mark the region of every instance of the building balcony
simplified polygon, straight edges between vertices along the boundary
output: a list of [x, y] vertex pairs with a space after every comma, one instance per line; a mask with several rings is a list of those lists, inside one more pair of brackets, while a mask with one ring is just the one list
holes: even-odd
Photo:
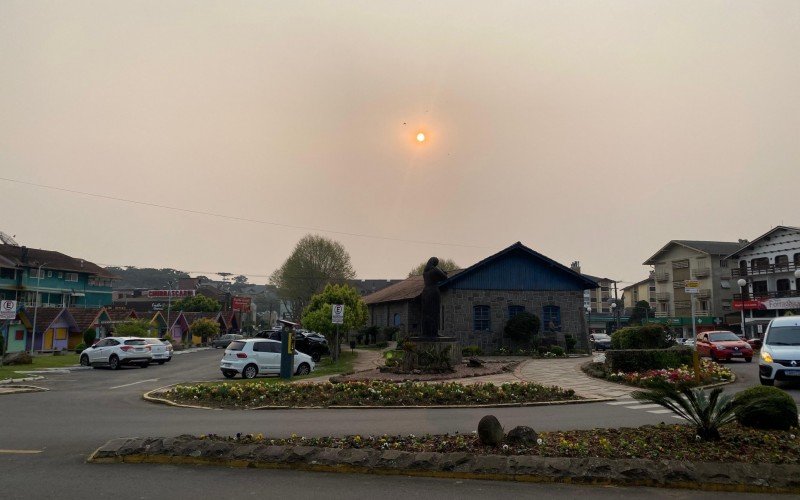
[[685, 281], [674, 281], [673, 284], [673, 288], [676, 289], [681, 289], [685, 288]]
[[670, 280], [670, 274], [667, 272], [659, 272], [655, 273], [654, 277], [657, 282], [665, 282]]
[[711, 289], [699, 289], [697, 294], [695, 296], [699, 299], [706, 299], [711, 297]]
[[676, 310], [681, 309], [687, 309], [691, 308], [691, 301], [686, 300], [688, 301], [675, 301], [674, 305]]
[[660, 302], [667, 302], [671, 300], [671, 294], [668, 292], [658, 292], [654, 295], [656, 296], [656, 300]]
[[670, 317], [670, 313], [669, 312], [657, 311], [655, 313], [655, 317], [660, 318], [666, 317]]
[[696, 268], [691, 270], [692, 277], [695, 278], [704, 278], [710, 276], [711, 272], [710, 268], [705, 267], [707, 268]]
[[738, 278], [748, 276], [756, 276], [773, 274], [794, 272], [795, 270], [800, 269], [800, 264], [791, 262], [790, 263], [780, 264], [772, 264], [752, 266], [742, 267], [736, 267], [731, 269], [732, 278]]
[[733, 295], [734, 299], [739, 301], [744, 300], [764, 300], [778, 298], [800, 297], [800, 291], [796, 290], [787, 290], [783, 291], [769, 291], [765, 292], [741, 293], [736, 293]]

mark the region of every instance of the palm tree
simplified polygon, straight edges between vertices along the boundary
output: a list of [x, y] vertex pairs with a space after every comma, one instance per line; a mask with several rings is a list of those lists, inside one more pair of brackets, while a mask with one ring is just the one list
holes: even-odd
[[695, 425], [697, 434], [702, 440], [720, 440], [719, 428], [734, 421], [736, 417], [734, 412], [735, 404], [731, 395], [722, 395], [722, 388], [716, 388], [707, 394], [705, 390], [685, 387], [678, 389], [671, 385], [665, 384], [648, 391], [637, 391], [631, 394], [637, 400], [650, 402], [661, 405]]

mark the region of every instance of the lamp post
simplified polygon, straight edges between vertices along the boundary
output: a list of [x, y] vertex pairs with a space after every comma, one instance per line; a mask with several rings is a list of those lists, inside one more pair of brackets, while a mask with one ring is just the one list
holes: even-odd
[[171, 330], [170, 320], [171, 306], [171, 290], [172, 282], [168, 280], [167, 284], [168, 290], [168, 302], [167, 325], [167, 332], [171, 338], [172, 333]]
[[[38, 311], [39, 295], [40, 283], [42, 271], [42, 267], [48, 263], [42, 263], [38, 265], [37, 278], [37, 285], [35, 294], [34, 299], [34, 315], [32, 328], [31, 347], [31, 354], [33, 354], [34, 350], [36, 330], [37, 315]], [[44, 345], [41, 346], [44, 348]]]
[[745, 298], [744, 287], [747, 286], [747, 281], [741, 277], [737, 282], [740, 288], [740, 293], [742, 302], [741, 303], [741, 326], [740, 326], [742, 334], [747, 338], [745, 330], [745, 317], [744, 312]]
[[619, 313], [618, 306], [616, 302], [612, 302], [611, 306], [612, 314], [614, 318], [615, 326], [615, 330], [619, 329], [620, 328], [619, 319]]

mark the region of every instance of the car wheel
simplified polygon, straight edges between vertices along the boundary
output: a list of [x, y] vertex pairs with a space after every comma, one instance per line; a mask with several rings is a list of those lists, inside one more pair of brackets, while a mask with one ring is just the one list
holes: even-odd
[[119, 359], [116, 355], [112, 355], [109, 357], [108, 364], [110, 369], [115, 370], [119, 369], [120, 368], [120, 364]]
[[774, 379], [769, 379], [761, 378], [760, 376], [760, 381], [761, 385], [768, 386], [774, 386]]
[[321, 353], [319, 352], [315, 352], [311, 354], [311, 357], [312, 359], [315, 363], [320, 361], [321, 359]]
[[250, 364], [245, 367], [242, 372], [242, 378], [247, 379], [253, 379], [257, 376], [258, 372], [256, 365]]
[[84, 355], [80, 357], [80, 365], [86, 367], [90, 366], [90, 364], [88, 356]]
[[745, 362], [748, 363], [752, 362], [752, 357], [748, 357], [744, 358]]
[[160, 360], [156, 362], [160, 365], [162, 365], [166, 362], [164, 360]]
[[226, 378], [231, 379], [235, 377], [237, 372], [228, 370], [223, 370], [222, 373]]
[[298, 375], [306, 375], [310, 373], [310, 367], [307, 363], [304, 363], [300, 364], [295, 374]]

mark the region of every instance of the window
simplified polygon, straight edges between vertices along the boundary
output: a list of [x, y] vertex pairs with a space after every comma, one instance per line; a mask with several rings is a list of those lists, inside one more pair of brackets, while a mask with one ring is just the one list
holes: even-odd
[[591, 299], [591, 303], [596, 303], [597, 301], [597, 299], [593, 297]]
[[791, 290], [790, 280], [788, 279], [778, 279], [776, 282], [776, 288], [778, 292], [782, 292]]
[[609, 313], [610, 311], [610, 309], [608, 308], [602, 308], [602, 311], [601, 312], [605, 313]]
[[66, 273], [65, 281], [72, 282], [77, 282], [78, 280], [78, 273]]
[[476, 331], [490, 331], [490, 307], [486, 305], [478, 305], [473, 307], [473, 329]]
[[560, 306], [550, 305], [548, 306], [544, 306], [543, 311], [543, 329], [547, 331], [560, 331], [561, 327]]
[[719, 267], [722, 268], [728, 268], [728, 261], [723, 259], [719, 261]]
[[751, 266], [754, 271], [759, 270], [764, 270], [768, 269], [769, 265], [769, 260], [765, 256], [761, 258], [756, 258], [751, 260]]
[[63, 272], [59, 272], [58, 275], [58, 279], [63, 279], [64, 275], [64, 273]]
[[47, 277], [50, 278], [53, 276], [53, 272], [49, 270], [47, 272]]
[[800, 266], [800, 253], [796, 253], [795, 255], [794, 253], [794, 261], [795, 265]]
[[393, 316], [393, 326], [398, 327], [401, 325], [402, 319], [401, 315], [399, 313], [395, 313]]
[[15, 269], [11, 268], [0, 268], [0, 279], [10, 279], [12, 280], [16, 278], [16, 276]]
[[29, 278], [35, 279], [44, 278], [44, 272], [43, 270], [35, 269], [30, 269], [29, 272]]
[[521, 313], [525, 311], [525, 307], [524, 306], [516, 305], [509, 305], [508, 308], [508, 318], [510, 319]]
[[776, 270], [789, 270], [789, 260], [788, 255], [777, 255], [774, 261]]
[[602, 287], [601, 286], [601, 291], [603, 292], [607, 292], [609, 291], [609, 287], [604, 287], [606, 286]]
[[762, 294], [766, 294], [768, 291], [768, 286], [767, 281], [754, 281], [752, 284], [752, 290], [754, 295]]

